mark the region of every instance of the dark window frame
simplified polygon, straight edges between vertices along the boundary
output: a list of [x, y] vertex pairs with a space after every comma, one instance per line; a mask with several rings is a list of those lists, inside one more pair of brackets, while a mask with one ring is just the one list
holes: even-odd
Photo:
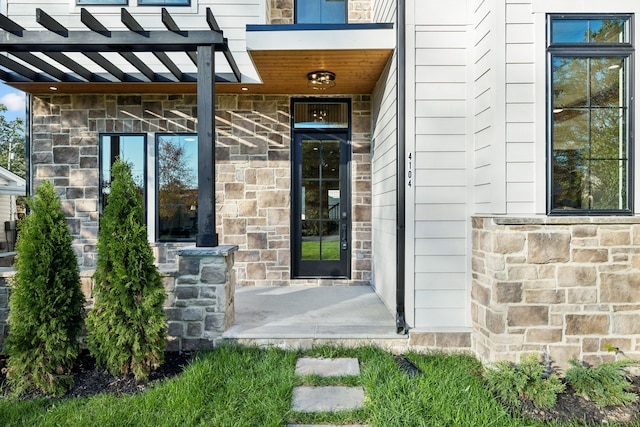
[[105, 132], [98, 135], [98, 168], [99, 172], [98, 191], [99, 214], [102, 215], [104, 204], [102, 188], [103, 178], [103, 162], [102, 141], [103, 137], [111, 137], [116, 136], [120, 137], [127, 136], [137, 136], [143, 138], [143, 170], [144, 168], [143, 199], [144, 223], [147, 224], [147, 208], [148, 204], [147, 201], [149, 190], [147, 183], [148, 171], [148, 152], [147, 148], [148, 142], [148, 135], [145, 133], [127, 133]]
[[101, 2], [97, 0], [76, 0], [76, 5], [79, 6], [120, 6], [125, 5], [123, 6], [128, 6], [130, 0], [111, 0], [107, 2]]
[[[348, 6], [349, 0], [344, 0], [344, 22], [341, 23], [346, 25], [349, 21], [349, 11]], [[304, 0], [294, 0], [294, 22], [295, 24], [299, 24], [298, 19], [298, 3], [301, 1], [306, 1]], [[315, 24], [319, 24], [323, 22], [315, 22]], [[309, 23], [301, 23], [301, 25], [307, 24], [311, 24]]]
[[137, 5], [146, 7], [147, 6], [151, 6], [174, 7], [186, 7], [191, 6], [191, 0], [182, 0], [184, 3], [167, 3], [162, 0], [137, 0]]
[[[546, 210], [549, 215], [573, 215], [586, 216], [609, 215], [632, 215], [634, 204], [634, 110], [635, 87], [634, 76], [634, 22], [632, 14], [548, 14], [546, 24], [547, 43], [546, 48], [546, 111], [546, 146], [547, 206]], [[620, 209], [557, 209], [554, 205], [554, 154], [553, 139], [554, 135], [553, 76], [553, 57], [570, 57], [588, 58], [623, 57], [626, 62], [625, 76], [626, 80], [627, 124], [626, 191], [626, 208]], [[595, 20], [622, 19], [627, 21], [627, 41], [618, 43], [596, 42], [565, 43], [551, 42], [551, 36], [552, 22], [557, 19], [568, 20]]]
[[[154, 140], [155, 158], [154, 164], [155, 170], [155, 181], [154, 185], [155, 197], [155, 238], [156, 242], [163, 243], [186, 242], [196, 242], [197, 232], [193, 238], [185, 238], [177, 239], [179, 238], [163, 239], [160, 235], [160, 204], [159, 191], [160, 187], [159, 170], [159, 146], [160, 138], [164, 136], [176, 136], [180, 137], [193, 136], [198, 138], [198, 134], [194, 132], [162, 132], [154, 134], [155, 142]], [[198, 158], [195, 159], [196, 165], [196, 173], [197, 171], [197, 166]], [[196, 157], [197, 155], [197, 149], [196, 151]]]

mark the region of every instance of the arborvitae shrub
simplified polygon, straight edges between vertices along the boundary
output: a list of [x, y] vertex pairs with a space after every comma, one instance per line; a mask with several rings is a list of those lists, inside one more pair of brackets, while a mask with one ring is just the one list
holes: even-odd
[[98, 252], [96, 270], [93, 277], [95, 281], [94, 293], [95, 303], [87, 319], [87, 346], [98, 364], [105, 367], [112, 373], [133, 374], [136, 379], [146, 379], [151, 371], [163, 363], [166, 332], [163, 304], [165, 297], [163, 282], [155, 264], [151, 248], [147, 239], [147, 229], [143, 222], [143, 207], [141, 197], [138, 193], [128, 165], [119, 160], [112, 165], [112, 182], [101, 220], [97, 246]]
[[82, 330], [83, 308], [85, 298], [81, 290], [79, 269], [76, 256], [72, 247], [72, 238], [58, 197], [52, 184], [46, 181], [36, 189], [36, 197], [27, 202], [32, 212], [20, 223], [20, 231], [16, 246], [17, 259], [14, 265], [16, 273], [12, 281], [9, 305], [9, 333], [5, 342], [7, 356], [7, 376], [14, 392], [18, 394], [31, 389], [39, 389], [47, 394], [60, 395], [67, 391], [73, 382], [72, 371], [79, 352], [79, 336]]

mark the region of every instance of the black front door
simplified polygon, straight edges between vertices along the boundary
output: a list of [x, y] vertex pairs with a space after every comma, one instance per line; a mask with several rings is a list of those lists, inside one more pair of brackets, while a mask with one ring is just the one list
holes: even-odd
[[348, 133], [343, 131], [330, 132], [296, 131], [294, 135], [293, 157], [292, 224], [292, 239], [293, 277], [332, 277], [349, 278], [351, 245], [350, 174], [349, 170], [350, 148], [348, 141]]

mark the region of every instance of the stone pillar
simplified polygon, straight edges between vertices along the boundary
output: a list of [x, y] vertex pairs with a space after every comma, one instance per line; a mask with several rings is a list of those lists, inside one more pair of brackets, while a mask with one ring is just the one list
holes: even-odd
[[168, 295], [168, 305], [166, 309], [168, 325], [168, 342], [167, 349], [171, 351], [188, 351], [213, 348], [224, 331], [233, 324], [234, 316], [235, 275], [233, 270], [234, 254], [239, 248], [234, 245], [224, 245], [215, 247], [186, 248], [178, 251], [178, 271], [173, 292]]

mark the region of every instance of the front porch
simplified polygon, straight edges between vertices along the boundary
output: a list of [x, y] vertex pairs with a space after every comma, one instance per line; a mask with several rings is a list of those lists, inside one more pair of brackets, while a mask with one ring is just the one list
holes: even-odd
[[289, 286], [287, 287], [236, 287], [235, 298], [235, 323], [221, 336], [225, 340], [230, 340], [244, 344], [273, 345], [289, 348], [307, 348], [320, 344], [340, 344], [346, 346], [367, 345], [372, 344], [391, 350], [400, 350], [406, 347], [408, 343], [407, 335], [397, 335], [394, 316], [389, 312], [371, 286]]

